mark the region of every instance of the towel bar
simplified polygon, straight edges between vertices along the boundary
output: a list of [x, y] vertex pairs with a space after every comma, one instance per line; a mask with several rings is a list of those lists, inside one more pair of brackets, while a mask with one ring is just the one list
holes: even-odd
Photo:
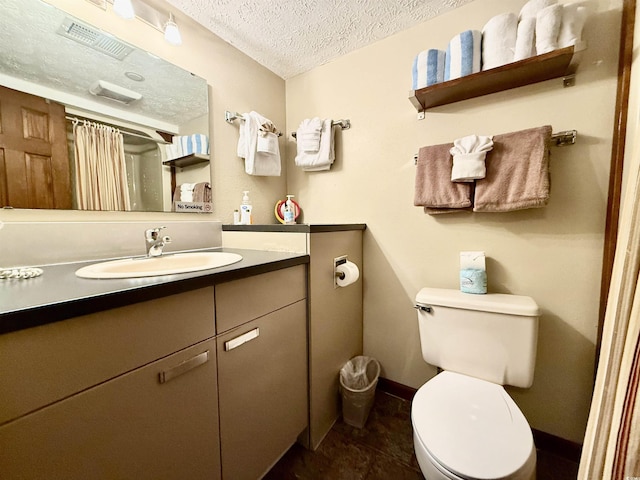
[[[332, 126], [336, 126], [336, 125], [340, 126], [343, 130], [351, 128], [351, 124], [349, 119], [342, 119], [340, 120], [332, 121]], [[291, 134], [293, 138], [297, 138], [297, 134], [296, 132], [292, 132]]]
[[[557, 147], [566, 146], [570, 145], [575, 144], [577, 137], [577, 130], [569, 130], [552, 134], [551, 138], [554, 143], [552, 145]], [[414, 160], [414, 165], [417, 165], [418, 154], [414, 154], [413, 158]]]
[[[235, 120], [243, 120], [243, 115], [237, 112], [225, 111], [225, 121], [228, 123], [234, 123]], [[277, 136], [280, 137], [282, 136], [282, 132], [276, 131]]]

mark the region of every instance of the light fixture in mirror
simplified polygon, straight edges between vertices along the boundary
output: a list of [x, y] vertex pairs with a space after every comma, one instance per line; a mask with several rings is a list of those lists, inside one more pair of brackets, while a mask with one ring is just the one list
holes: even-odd
[[[176, 170], [173, 179], [170, 166], [161, 166], [166, 157], [163, 146], [174, 135], [209, 134], [208, 88], [205, 80], [144, 51], [136, 48], [40, 0], [1, 0], [0, 5], [0, 86], [45, 99], [45, 103], [62, 105], [67, 131], [70, 137], [73, 119], [87, 119], [116, 127], [124, 133], [125, 154], [132, 209], [142, 211], [171, 211], [172, 180], [178, 183], [210, 181], [210, 170], [207, 163]], [[24, 181], [13, 172], [0, 171], [0, 203], [19, 208], [75, 208], [76, 198], [60, 205], [43, 197], [43, 186], [36, 186], [35, 191], [40, 200], [36, 205], [14, 204], [6, 199], [8, 192], [23, 189]], [[139, 94], [139, 99], [125, 105], [110, 98], [93, 95], [89, 90], [101, 81], [103, 86], [111, 84]], [[17, 114], [2, 112], [1, 119], [15, 118]], [[42, 118], [35, 116], [29, 120], [34, 127]], [[66, 148], [71, 155], [75, 146], [71, 143]], [[74, 172], [71, 166], [69, 174], [73, 184]], [[34, 159], [48, 156], [41, 152]], [[5, 151], [8, 145], [0, 145]]]

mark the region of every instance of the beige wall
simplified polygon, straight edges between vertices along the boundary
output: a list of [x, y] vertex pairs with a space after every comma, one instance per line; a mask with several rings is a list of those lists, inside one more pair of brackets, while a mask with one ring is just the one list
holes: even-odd
[[[211, 170], [214, 206], [213, 217], [226, 223], [231, 223], [233, 210], [239, 207], [243, 190], [250, 190], [255, 223], [274, 223], [273, 206], [285, 193], [286, 177], [253, 177], [245, 174], [243, 161], [235, 155], [238, 135], [238, 122], [232, 126], [224, 121], [224, 110], [243, 112], [255, 110], [270, 118], [281, 130], [285, 128], [285, 81], [260, 65], [189, 18], [177, 12], [173, 12], [182, 34], [183, 44], [179, 47], [174, 47], [165, 42], [161, 33], [138, 20], [124, 20], [109, 11], [105, 12], [87, 1], [79, 0], [46, 0], [51, 4], [132, 44], [161, 57], [207, 80], [209, 87], [209, 97], [211, 140]], [[38, 220], [52, 220], [115, 219], [121, 221], [144, 218], [165, 219], [168, 214], [97, 213], [37, 211], [0, 212], [0, 220], [9, 221]], [[160, 0], [144, 0], [149, 4], [168, 10], [168, 5]], [[175, 214], [183, 221], [192, 214]]]
[[[511, 392], [533, 427], [581, 443], [591, 398], [607, 188], [616, 85], [617, 55], [621, 1], [589, 2], [594, 11], [584, 33], [589, 46], [583, 55], [575, 87], [563, 88], [561, 78], [429, 110], [420, 122], [408, 99], [413, 55], [427, 48], [445, 48], [450, 38], [464, 29], [479, 29], [494, 15], [510, 11], [517, 13], [525, 1], [477, 0], [454, 11], [355, 52], [287, 81], [287, 119], [290, 131], [303, 119], [313, 116], [351, 119], [352, 129], [338, 133], [337, 161], [329, 173], [304, 173], [293, 165], [295, 145], [289, 142], [288, 188], [301, 204], [306, 222], [365, 222], [364, 337], [365, 354], [379, 358], [385, 377], [417, 388], [435, 373], [421, 358], [416, 316], [412, 307], [415, 295], [422, 286], [457, 288], [460, 250], [484, 250], [488, 257], [489, 291], [531, 295], [542, 309], [535, 381], [531, 390]], [[448, 142], [467, 134], [498, 134], [551, 123], [555, 131], [575, 129], [579, 132], [577, 145], [551, 150], [552, 196], [547, 208], [500, 214], [479, 214], [430, 217], [413, 205], [414, 166], [413, 157], [421, 146]]]

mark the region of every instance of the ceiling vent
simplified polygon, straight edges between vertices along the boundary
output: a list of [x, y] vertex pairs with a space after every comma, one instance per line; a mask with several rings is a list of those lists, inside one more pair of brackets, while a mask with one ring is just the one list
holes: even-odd
[[141, 99], [142, 95], [137, 92], [119, 86], [103, 80], [99, 80], [90, 87], [89, 92], [94, 95], [106, 98], [128, 105], [133, 102]]
[[133, 51], [132, 47], [101, 31], [85, 24], [80, 23], [74, 19], [67, 17], [59, 27], [56, 33], [117, 59], [122, 60], [126, 57]]

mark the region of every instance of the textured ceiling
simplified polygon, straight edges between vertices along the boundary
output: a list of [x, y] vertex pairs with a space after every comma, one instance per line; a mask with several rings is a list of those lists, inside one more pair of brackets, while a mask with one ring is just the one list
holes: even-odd
[[472, 1], [468, 0], [166, 0], [172, 5], [208, 29], [281, 77], [287, 79], [357, 49]]

